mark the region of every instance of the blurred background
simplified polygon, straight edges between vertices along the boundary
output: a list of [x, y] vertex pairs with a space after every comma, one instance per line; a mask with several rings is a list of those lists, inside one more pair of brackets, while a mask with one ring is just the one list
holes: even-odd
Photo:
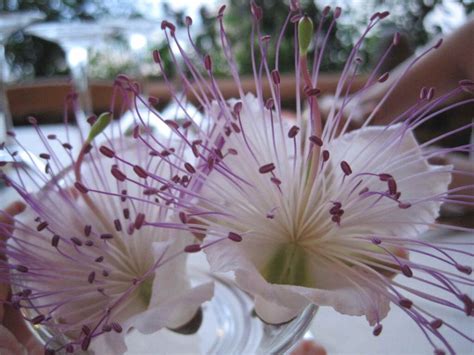
[[[64, 100], [72, 84], [79, 90], [90, 90], [89, 101], [90, 111], [97, 112], [108, 108], [113, 80], [117, 74], [124, 73], [139, 80], [149, 93], [162, 98], [161, 105], [165, 105], [168, 96], [159, 67], [152, 61], [151, 50], [165, 48], [164, 36], [159, 27], [162, 20], [166, 19], [183, 27], [178, 32], [178, 37], [186, 36], [184, 21], [186, 14], [193, 18], [192, 33], [198, 48], [203, 52], [212, 52], [215, 72], [225, 82], [229, 70], [220, 51], [218, 25], [214, 18], [223, 2], [227, 4], [225, 22], [235, 53], [241, 76], [251, 75], [251, 65], [248, 47], [251, 23], [248, 0], [192, 0], [155, 1], [151, 0], [0, 0], [1, 23], [10, 14], [27, 11], [39, 11], [43, 18], [35, 21], [45, 23], [11, 31], [5, 41], [5, 55], [1, 69], [8, 95], [8, 101], [14, 125], [24, 124], [28, 115], [35, 114], [44, 124], [62, 121]], [[392, 68], [414, 53], [415, 50], [439, 34], [447, 34], [462, 24], [474, 9], [474, 0], [345, 0], [301, 1], [302, 6], [313, 19], [318, 19], [324, 6], [341, 6], [344, 12], [331, 35], [322, 66], [321, 84], [327, 91], [334, 90], [337, 74], [342, 68], [352, 46], [365, 28], [369, 18], [376, 11], [390, 10], [391, 16], [370, 32], [361, 51], [362, 72], [369, 73], [392, 39], [394, 32], [399, 31], [402, 36], [401, 44], [380, 69], [381, 73]], [[270, 16], [263, 17], [263, 32], [276, 36], [287, 14], [289, 1], [277, 0], [257, 1]], [[293, 71], [293, 31], [287, 31], [281, 50], [281, 72]], [[161, 51], [170, 74], [175, 69], [165, 51]], [[288, 97], [286, 104], [291, 107], [293, 97]]]

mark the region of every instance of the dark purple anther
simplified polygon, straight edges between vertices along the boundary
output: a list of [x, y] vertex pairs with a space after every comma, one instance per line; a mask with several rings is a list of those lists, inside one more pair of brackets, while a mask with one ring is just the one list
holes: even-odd
[[115, 219], [114, 222], [114, 226], [117, 232], [118, 232], [122, 231], [122, 227], [121, 223], [119, 219]]
[[117, 180], [122, 182], [126, 180], [127, 176], [122, 172], [115, 166], [114, 165], [111, 169], [111, 173]]
[[288, 132], [288, 137], [291, 139], [295, 137], [298, 133], [300, 129], [299, 127], [294, 125], [295, 126], [292, 126]]
[[103, 262], [104, 258], [103, 256], [101, 256], [97, 257], [94, 261], [98, 263], [99, 263]]
[[240, 127], [235, 122], [231, 122], [231, 126], [235, 133], [240, 133], [241, 131]]
[[330, 6], [325, 6], [323, 9], [322, 13], [322, 17], [327, 17], [329, 15], [331, 8]]
[[280, 74], [278, 70], [274, 69], [271, 73], [271, 76], [274, 84], [278, 86], [279, 85], [281, 81]]
[[402, 209], [407, 209], [411, 207], [411, 204], [409, 203], [399, 203], [398, 207]]
[[40, 152], [39, 157], [46, 160], [48, 160], [52, 157], [48, 154], [46, 153], [41, 153]]
[[187, 216], [185, 212], [181, 211], [180, 213], [179, 211], [179, 218], [182, 223], [185, 224], [187, 223]]
[[373, 335], [375, 336], [379, 336], [381, 333], [383, 328], [381, 324], [377, 324], [374, 328], [373, 331]]
[[341, 16], [342, 12], [342, 9], [340, 7], [336, 7], [334, 13], [334, 18], [337, 19]]
[[64, 149], [65, 148], [67, 150], [72, 150], [72, 148], [73, 148], [71, 144], [67, 143], [63, 143], [62, 145]]
[[393, 179], [392, 175], [386, 173], [382, 173], [378, 175], [381, 182], [382, 181], [387, 181], [391, 179]]
[[275, 169], [275, 165], [273, 163], [269, 163], [264, 165], [259, 168], [259, 172], [262, 174], [265, 174], [271, 172]]
[[133, 169], [135, 173], [138, 177], [145, 178], [149, 177], [148, 176], [148, 173], [141, 167], [137, 165], [134, 165]]
[[160, 53], [159, 51], [155, 49], [152, 53], [154, 62], [158, 64], [162, 63], [161, 62], [161, 58]]
[[350, 166], [346, 161], [342, 161], [340, 164], [342, 170], [346, 176], [348, 176], [352, 174], [352, 170]]
[[77, 246], [79, 246], [79, 247], [83, 245], [82, 241], [79, 238], [75, 237], [71, 237], [70, 239], [73, 243], [74, 244]]
[[473, 307], [473, 302], [471, 298], [466, 294], [464, 294], [460, 296], [460, 300], [464, 303], [466, 316], [467, 315], [470, 316], [472, 315]]
[[235, 242], [240, 242], [242, 241], [242, 237], [238, 234], [233, 232], [229, 232], [228, 236], [228, 240], [229, 239]]
[[60, 236], [59, 235], [55, 235], [52, 237], [51, 244], [54, 248], [57, 248], [58, 244], [60, 240]]
[[228, 150], [228, 154], [231, 155], [238, 155], [238, 154], [237, 150], [233, 148], [229, 148]]
[[84, 235], [87, 237], [89, 237], [91, 233], [92, 229], [92, 226], [90, 225], [85, 225], [84, 230]]
[[394, 195], [397, 194], [397, 185], [394, 179], [391, 179], [387, 180], [387, 183], [390, 195]]
[[472, 267], [471, 267], [467, 265], [456, 264], [456, 266], [457, 270], [465, 274], [470, 275], [472, 272]]
[[105, 156], [109, 158], [113, 158], [115, 155], [114, 151], [111, 149], [105, 146], [101, 146], [99, 149], [100, 152]]
[[407, 277], [411, 278], [413, 275], [413, 273], [411, 269], [408, 265], [405, 264], [401, 266], [401, 270], [403, 274]]
[[103, 233], [105, 234], [101, 234], [100, 237], [103, 240], [108, 240], [113, 239], [113, 235], [109, 233]]
[[316, 88], [312, 88], [308, 87], [309, 88], [305, 88], [304, 93], [305, 91], [306, 96], [310, 97], [314, 96], [318, 96], [321, 92], [320, 89]]
[[440, 38], [433, 48], [436, 49], [437, 49], [441, 46], [443, 42], [443, 38]]
[[190, 244], [192, 245], [188, 245], [184, 248], [184, 252], [189, 253], [195, 253], [201, 251], [201, 247], [200, 244]]
[[401, 298], [399, 301], [399, 305], [402, 307], [409, 309], [412, 307], [413, 303], [411, 300], [405, 298]]
[[43, 315], [41, 314], [37, 316], [32, 319], [31, 322], [33, 325], [37, 325], [41, 323], [45, 320], [46, 317]]
[[47, 134], [47, 138], [50, 140], [54, 140], [58, 137], [54, 134], [49, 134], [48, 136]]
[[323, 141], [318, 137], [314, 135], [313, 135], [309, 137], [310, 142], [316, 145], [321, 147], [323, 145]]
[[381, 19], [381, 20], [385, 18], [390, 15], [390, 12], [388, 11], [384, 11], [380, 13], [379, 14], [379, 19]]
[[138, 213], [136, 217], [134, 225], [137, 230], [140, 230], [143, 225], [145, 221], [145, 214], [142, 213]]
[[66, 352], [69, 353], [74, 353], [74, 348], [73, 344], [68, 344], [66, 347]]
[[167, 127], [171, 127], [169, 128], [177, 130], [179, 129], [179, 126], [177, 122], [173, 120], [166, 120], [163, 122], [169, 126]]
[[27, 119], [29, 123], [33, 125], [37, 125], [38, 121], [37, 123], [37, 119], [31, 116], [30, 115]]
[[129, 219], [130, 215], [130, 212], [128, 208], [124, 208], [123, 211], [123, 215], [125, 219]]
[[371, 240], [373, 244], [378, 245], [380, 245], [382, 242], [380, 238], [375, 237], [374, 236]]
[[95, 280], [95, 277], [96, 275], [94, 271], [92, 272], [88, 275], [88, 283], [92, 284]]
[[329, 160], [330, 156], [330, 154], [328, 150], [323, 150], [322, 153], [323, 162], [325, 162]]
[[88, 193], [89, 190], [81, 183], [79, 182], [75, 182], [74, 185], [76, 189], [80, 192], [85, 194]]
[[443, 325], [443, 321], [440, 319], [436, 319], [432, 321], [431, 320], [430, 324], [433, 329], [438, 329]]
[[123, 330], [120, 324], [116, 322], [112, 322], [111, 325], [113, 330], [118, 333], [121, 333]]
[[185, 18], [185, 22], [186, 26], [191, 26], [193, 22], [192, 18], [190, 16], [186, 16]]
[[233, 112], [237, 115], [239, 115], [241, 111], [243, 106], [242, 102], [238, 101], [240, 102], [236, 102], [233, 107]]
[[112, 331], [112, 326], [108, 324], [104, 324], [102, 327], [102, 331], [107, 333], [108, 332]]
[[209, 54], [206, 54], [204, 58], [204, 66], [207, 71], [212, 71], [212, 59]]
[[195, 168], [189, 163], [187, 161], [184, 165], [185, 169], [191, 174], [197, 173], [196, 172]]
[[38, 232], [39, 232], [43, 230], [48, 227], [49, 223], [48, 225], [48, 222], [44, 221], [39, 224], [38, 225], [36, 228]]
[[87, 240], [85, 243], [86, 246], [91, 247], [94, 245], [93, 241], [91, 240]]

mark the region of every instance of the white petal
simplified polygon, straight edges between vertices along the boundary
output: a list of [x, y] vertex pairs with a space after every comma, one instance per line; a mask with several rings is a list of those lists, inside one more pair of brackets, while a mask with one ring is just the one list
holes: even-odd
[[26, 349], [22, 346], [11, 332], [7, 328], [0, 324], [0, 354], [5, 355], [16, 355], [27, 354]]

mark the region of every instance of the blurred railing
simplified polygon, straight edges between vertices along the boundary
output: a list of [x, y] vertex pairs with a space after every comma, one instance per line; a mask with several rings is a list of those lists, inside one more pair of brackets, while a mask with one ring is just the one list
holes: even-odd
[[[66, 96], [70, 91], [70, 84], [68, 80], [60, 78], [58, 79], [46, 79], [38, 80], [32, 83], [26, 83], [13, 86], [8, 89], [8, 97], [13, 118], [16, 124], [24, 124], [28, 115], [34, 115], [46, 123], [60, 122], [63, 116]], [[91, 81], [91, 94], [95, 112], [101, 112], [109, 110], [113, 90], [112, 81]], [[295, 100], [296, 94], [296, 84], [294, 75], [281, 75], [281, 95], [283, 103], [290, 109]], [[157, 81], [146, 84], [146, 92], [158, 98], [163, 105], [171, 99], [171, 95], [166, 85], [162, 82]], [[339, 74], [322, 74], [319, 80], [318, 87], [324, 95], [334, 93], [339, 79]], [[219, 79], [218, 84], [225, 98], [237, 97], [238, 91], [232, 79]], [[245, 92], [255, 92], [255, 86], [253, 77], [244, 77], [241, 82]], [[352, 90], [356, 90], [364, 84], [368, 77], [361, 75], [353, 81]], [[269, 84], [264, 82], [264, 96], [270, 97]], [[120, 102], [118, 100], [115, 107], [119, 109]]]

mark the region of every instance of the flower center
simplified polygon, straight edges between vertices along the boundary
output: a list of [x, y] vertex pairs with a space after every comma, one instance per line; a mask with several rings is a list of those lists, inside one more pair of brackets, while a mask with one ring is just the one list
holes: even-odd
[[150, 276], [143, 282], [141, 284], [137, 291], [140, 299], [144, 304], [147, 308], [148, 307], [151, 299], [152, 293], [153, 280], [153, 276], [154, 275]]
[[307, 254], [303, 247], [296, 243], [292, 242], [283, 244], [277, 248], [275, 252], [260, 272], [267, 282], [275, 284], [283, 284], [310, 287], [314, 286], [308, 271], [307, 258]]

